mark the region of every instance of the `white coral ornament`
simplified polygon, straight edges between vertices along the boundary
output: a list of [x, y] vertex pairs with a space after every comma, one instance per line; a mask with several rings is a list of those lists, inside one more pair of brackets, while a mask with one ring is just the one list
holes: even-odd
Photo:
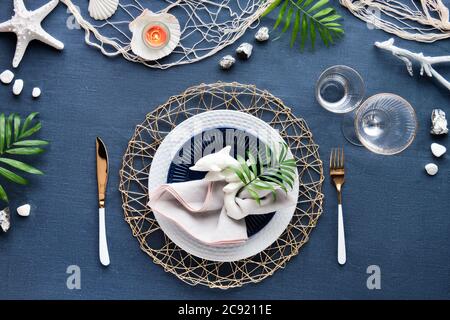
[[433, 65], [448, 63], [450, 63], [450, 56], [438, 56], [434, 57], [430, 56], [426, 56], [422, 53], [415, 53], [408, 50], [397, 47], [394, 44], [394, 39], [390, 38], [389, 40], [382, 42], [375, 42], [375, 46], [381, 49], [389, 51], [396, 57], [405, 63], [407, 68], [408, 73], [413, 77], [413, 62], [417, 62], [420, 63], [420, 75], [423, 76], [433, 77], [439, 82], [447, 89], [450, 90], [450, 81], [446, 80], [442, 75], [433, 68]]
[[131, 22], [129, 26], [130, 30], [133, 34], [131, 42], [131, 48], [132, 52], [145, 60], [150, 61], [154, 61], [162, 58], [170, 54], [177, 46], [180, 40], [181, 34], [179, 20], [174, 16], [167, 13], [154, 13], [147, 9], [146, 8], [141, 15]]
[[88, 9], [90, 16], [96, 20], [105, 20], [111, 17], [117, 11], [119, 3], [119, 0], [90, 0]]

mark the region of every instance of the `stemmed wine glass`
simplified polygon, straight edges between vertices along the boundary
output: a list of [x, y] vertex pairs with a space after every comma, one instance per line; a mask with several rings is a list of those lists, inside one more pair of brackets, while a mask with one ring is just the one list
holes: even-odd
[[399, 153], [407, 148], [414, 140], [418, 126], [415, 112], [412, 106], [404, 99], [398, 95], [387, 93], [380, 93], [369, 98], [361, 105], [357, 111], [354, 124], [356, 133], [359, 140], [366, 148], [375, 153], [386, 155], [391, 155]]

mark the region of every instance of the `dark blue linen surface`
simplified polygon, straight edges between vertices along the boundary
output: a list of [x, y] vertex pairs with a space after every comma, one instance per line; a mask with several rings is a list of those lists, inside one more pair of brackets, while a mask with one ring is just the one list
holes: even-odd
[[[327, 299], [450, 298], [450, 282], [449, 155], [435, 161], [429, 149], [434, 140], [448, 146], [448, 137], [435, 139], [429, 133], [431, 109], [439, 107], [450, 114], [450, 93], [428, 79], [408, 76], [404, 64], [392, 56], [373, 47], [373, 42], [391, 37], [380, 30], [369, 30], [364, 23], [339, 7], [345, 19], [346, 37], [330, 50], [321, 46], [314, 52], [299, 53], [297, 49], [289, 49], [287, 37], [277, 42], [256, 45], [250, 61], [237, 63], [229, 72], [220, 71], [216, 63], [221, 56], [232, 53], [237, 44], [204, 61], [163, 71], [155, 70], [117, 58], [108, 58], [84, 43], [83, 31], [66, 29], [66, 7], [62, 3], [42, 24], [51, 33], [66, 44], [62, 53], [36, 42], [31, 45], [15, 75], [26, 82], [22, 96], [13, 97], [10, 86], [0, 85], [0, 111], [8, 113], [17, 112], [24, 116], [33, 111], [39, 111], [43, 127], [40, 137], [52, 140], [48, 152], [30, 162], [46, 172], [45, 176], [31, 179], [31, 184], [25, 188], [8, 185], [12, 211], [21, 203], [30, 202], [34, 208], [29, 218], [22, 218], [13, 213], [10, 233], [0, 235], [0, 299]], [[140, 249], [123, 217], [118, 186], [122, 157], [136, 125], [142, 122], [146, 114], [174, 95], [193, 85], [214, 82], [219, 80], [255, 84], [279, 97], [308, 123], [320, 148], [321, 156], [327, 167], [330, 147], [343, 145], [346, 149], [347, 180], [344, 189], [344, 209], [348, 263], [342, 268], [336, 262], [337, 222], [336, 194], [327, 176], [323, 190], [325, 195], [324, 212], [309, 241], [286, 267], [261, 283], [226, 291], [188, 286], [153, 263]], [[419, 124], [417, 137], [410, 148], [397, 156], [381, 156], [348, 144], [340, 133], [340, 117], [329, 113], [317, 105], [314, 96], [315, 81], [323, 69], [334, 64], [346, 64], [359, 70], [366, 82], [368, 95], [383, 92], [397, 93], [410, 101], [417, 113]], [[101, 268], [98, 258], [98, 236], [97, 195], [95, 173], [95, 136], [101, 136], [108, 146], [110, 159], [110, 175], [107, 204], [107, 226], [111, 263], [108, 268]], [[432, 55], [444, 55], [450, 53], [450, 40], [429, 44], [422, 44], [396, 39], [397, 45]], [[15, 46], [15, 35], [0, 33], [0, 71], [10, 67]], [[81, 290], [69, 290], [66, 286], [68, 265], [78, 265], [81, 269]], [[378, 265], [381, 269], [381, 290], [369, 290], [366, 285], [368, 265]], [[0, 21], [8, 20], [12, 13], [12, 1], [1, 1]], [[428, 177], [422, 167], [433, 160], [441, 169], [436, 177]], [[30, 94], [34, 85], [43, 89], [42, 97], [34, 102]], [[248, 31], [241, 40], [253, 42], [254, 31]], [[30, 5], [33, 9], [47, 1], [39, 0]], [[261, 24], [271, 26], [274, 20], [269, 18]]]

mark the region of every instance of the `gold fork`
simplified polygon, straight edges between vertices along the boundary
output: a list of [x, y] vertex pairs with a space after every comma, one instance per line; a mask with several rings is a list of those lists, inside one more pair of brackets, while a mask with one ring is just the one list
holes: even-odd
[[346, 252], [345, 243], [344, 224], [343, 220], [342, 199], [342, 187], [344, 183], [344, 152], [343, 148], [336, 148], [331, 150], [330, 161], [330, 175], [333, 182], [337, 190], [338, 198], [338, 264], [344, 265], [346, 261]]

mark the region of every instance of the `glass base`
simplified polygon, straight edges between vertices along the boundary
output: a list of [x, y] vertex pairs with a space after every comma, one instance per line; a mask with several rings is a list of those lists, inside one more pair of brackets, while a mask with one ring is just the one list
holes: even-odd
[[360, 141], [356, 133], [355, 128], [355, 122], [356, 112], [354, 111], [344, 115], [341, 124], [341, 130], [345, 139], [355, 146], [363, 146]]

